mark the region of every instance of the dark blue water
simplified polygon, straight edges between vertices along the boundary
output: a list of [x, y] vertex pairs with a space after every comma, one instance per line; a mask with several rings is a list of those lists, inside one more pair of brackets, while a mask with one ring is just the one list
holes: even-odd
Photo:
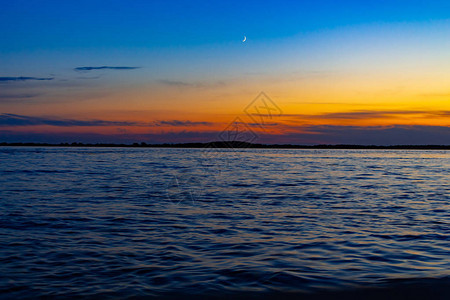
[[98, 148], [24, 148], [2, 147], [0, 151], [0, 299], [48, 297], [118, 298], [207, 296], [332, 295], [364, 290], [377, 295], [384, 289], [388, 294], [414, 291], [417, 286], [427, 286], [418, 292], [449, 296], [450, 277], [450, 151], [300, 150], [242, 150]]

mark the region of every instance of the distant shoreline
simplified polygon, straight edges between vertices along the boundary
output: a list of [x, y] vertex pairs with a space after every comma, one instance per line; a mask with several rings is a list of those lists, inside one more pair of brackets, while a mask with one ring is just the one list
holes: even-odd
[[316, 145], [303, 145], [281, 144], [255, 144], [237, 141], [232, 142], [214, 141], [216, 142], [202, 143], [176, 143], [148, 144], [143, 142], [139, 143], [127, 144], [105, 143], [21, 143], [0, 143], [0, 146], [29, 147], [96, 147], [115, 148], [119, 147], [138, 148], [227, 148], [244, 149], [248, 148], [259, 149], [380, 149], [403, 150], [450, 150], [450, 145], [392, 145], [388, 146], [370, 145], [335, 144], [335, 145], [322, 144]]

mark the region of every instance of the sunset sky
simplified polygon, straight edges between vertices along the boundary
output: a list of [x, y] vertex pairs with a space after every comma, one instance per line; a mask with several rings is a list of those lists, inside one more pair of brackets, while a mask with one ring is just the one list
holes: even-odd
[[[267, 143], [316, 144], [450, 144], [450, 1], [228, 1], [41, 1], [0, 1], [0, 142], [145, 142], [149, 143], [174, 142], [206, 142], [220, 139], [220, 135], [237, 118], [257, 138], [252, 142]], [[259, 124], [246, 111], [263, 91], [276, 108], [271, 115], [263, 115], [265, 124]]]

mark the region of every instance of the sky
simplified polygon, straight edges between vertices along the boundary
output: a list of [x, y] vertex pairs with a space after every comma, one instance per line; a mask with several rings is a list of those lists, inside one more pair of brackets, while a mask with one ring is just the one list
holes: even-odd
[[103, 1], [95, 0], [68, 1], [0, 0], [0, 142], [174, 143], [237, 139], [260, 143], [321, 144], [450, 144], [450, 1], [221, 1]]

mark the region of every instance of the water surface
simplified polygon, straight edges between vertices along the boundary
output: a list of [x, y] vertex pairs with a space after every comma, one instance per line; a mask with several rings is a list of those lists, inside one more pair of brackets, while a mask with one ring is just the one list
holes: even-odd
[[419, 282], [437, 281], [445, 288], [450, 277], [450, 182], [450, 151], [388, 150], [288, 150], [264, 149], [251, 150], [183, 149], [0, 147], [0, 298], [71, 297], [141, 297], [221, 295], [268, 295], [272, 293], [291, 293], [295, 295], [344, 292], [360, 288], [385, 287], [402, 281]]

